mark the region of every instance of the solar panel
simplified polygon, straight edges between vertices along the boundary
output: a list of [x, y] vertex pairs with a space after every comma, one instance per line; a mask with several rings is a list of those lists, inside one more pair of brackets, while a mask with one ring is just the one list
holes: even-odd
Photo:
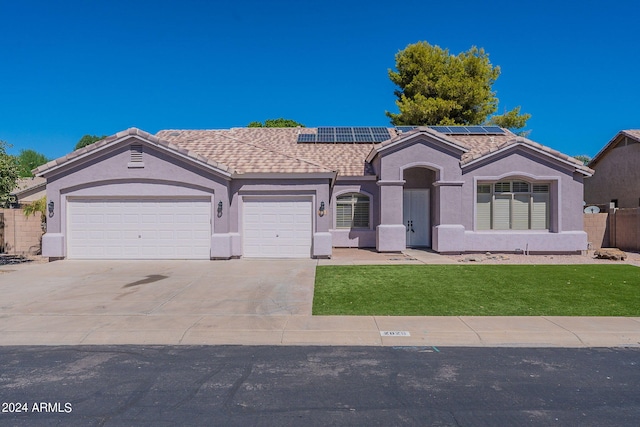
[[498, 126], [430, 126], [430, 128], [438, 132], [446, 134], [458, 135], [471, 134], [477, 135], [496, 134], [504, 134], [504, 130]]
[[373, 141], [376, 142], [380, 142], [385, 141], [391, 138], [390, 134], [387, 128], [381, 127], [372, 127], [371, 129], [373, 137]]
[[397, 126], [396, 129], [401, 132], [408, 132], [418, 127], [416, 126]]
[[451, 134], [469, 134], [469, 131], [463, 126], [448, 126], [450, 135]]
[[438, 132], [443, 133], [450, 133], [449, 128], [444, 126], [430, 126], [430, 128]]
[[485, 126], [484, 128], [486, 133], [491, 134], [503, 134], [505, 133], [503, 129], [501, 127], [497, 126]]
[[299, 134], [298, 137], [297, 142], [302, 143], [315, 143], [316, 141], [316, 134]]
[[476, 134], [482, 134], [486, 133], [483, 126], [467, 126], [469, 133]]
[[319, 127], [318, 130], [317, 138], [317, 142], [326, 143], [333, 143], [336, 141], [335, 134], [335, 128], [331, 127]]

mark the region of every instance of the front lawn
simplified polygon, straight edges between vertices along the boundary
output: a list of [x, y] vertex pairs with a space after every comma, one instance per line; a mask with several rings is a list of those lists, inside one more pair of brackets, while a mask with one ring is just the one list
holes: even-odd
[[409, 265], [387, 266], [317, 266], [313, 308], [313, 315], [384, 315], [407, 316], [456, 316], [460, 315], [495, 316], [640, 316], [640, 268], [628, 265]]

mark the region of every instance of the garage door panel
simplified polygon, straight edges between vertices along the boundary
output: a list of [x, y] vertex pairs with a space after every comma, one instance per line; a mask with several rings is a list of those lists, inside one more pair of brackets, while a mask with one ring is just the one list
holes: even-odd
[[110, 259], [210, 259], [211, 224], [211, 201], [197, 200], [110, 200], [106, 201], [90, 200], [75, 200], [68, 203], [68, 234], [67, 254], [68, 258]]
[[311, 200], [300, 200], [266, 199], [252, 200], [248, 199], [243, 202], [243, 253], [245, 257], [271, 257], [294, 258], [308, 258], [311, 254], [312, 224]]

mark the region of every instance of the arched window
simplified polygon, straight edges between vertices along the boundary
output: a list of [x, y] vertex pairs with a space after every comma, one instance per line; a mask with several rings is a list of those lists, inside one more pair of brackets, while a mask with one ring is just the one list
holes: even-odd
[[360, 193], [349, 193], [338, 196], [336, 199], [336, 228], [369, 228], [369, 214], [370, 204], [369, 197]]
[[476, 219], [476, 229], [481, 230], [544, 230], [549, 228], [549, 183], [531, 183], [523, 181], [500, 181], [492, 183], [478, 183], [477, 188]]

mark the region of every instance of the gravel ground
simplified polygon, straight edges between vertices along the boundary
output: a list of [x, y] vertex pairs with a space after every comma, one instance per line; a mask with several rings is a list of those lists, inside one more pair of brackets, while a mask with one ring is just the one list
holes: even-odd
[[49, 258], [35, 255], [25, 255], [27, 256], [19, 255], [14, 255], [0, 254], [0, 266], [5, 265], [13, 265], [29, 263], [43, 263], [48, 262], [48, 259]]
[[501, 264], [630, 264], [640, 267], [640, 253], [634, 252], [626, 252], [628, 258], [624, 261], [614, 261], [594, 258], [594, 251], [588, 251], [587, 255], [535, 255], [513, 254], [501, 254], [497, 253], [450, 255], [450, 258], [462, 263]]

